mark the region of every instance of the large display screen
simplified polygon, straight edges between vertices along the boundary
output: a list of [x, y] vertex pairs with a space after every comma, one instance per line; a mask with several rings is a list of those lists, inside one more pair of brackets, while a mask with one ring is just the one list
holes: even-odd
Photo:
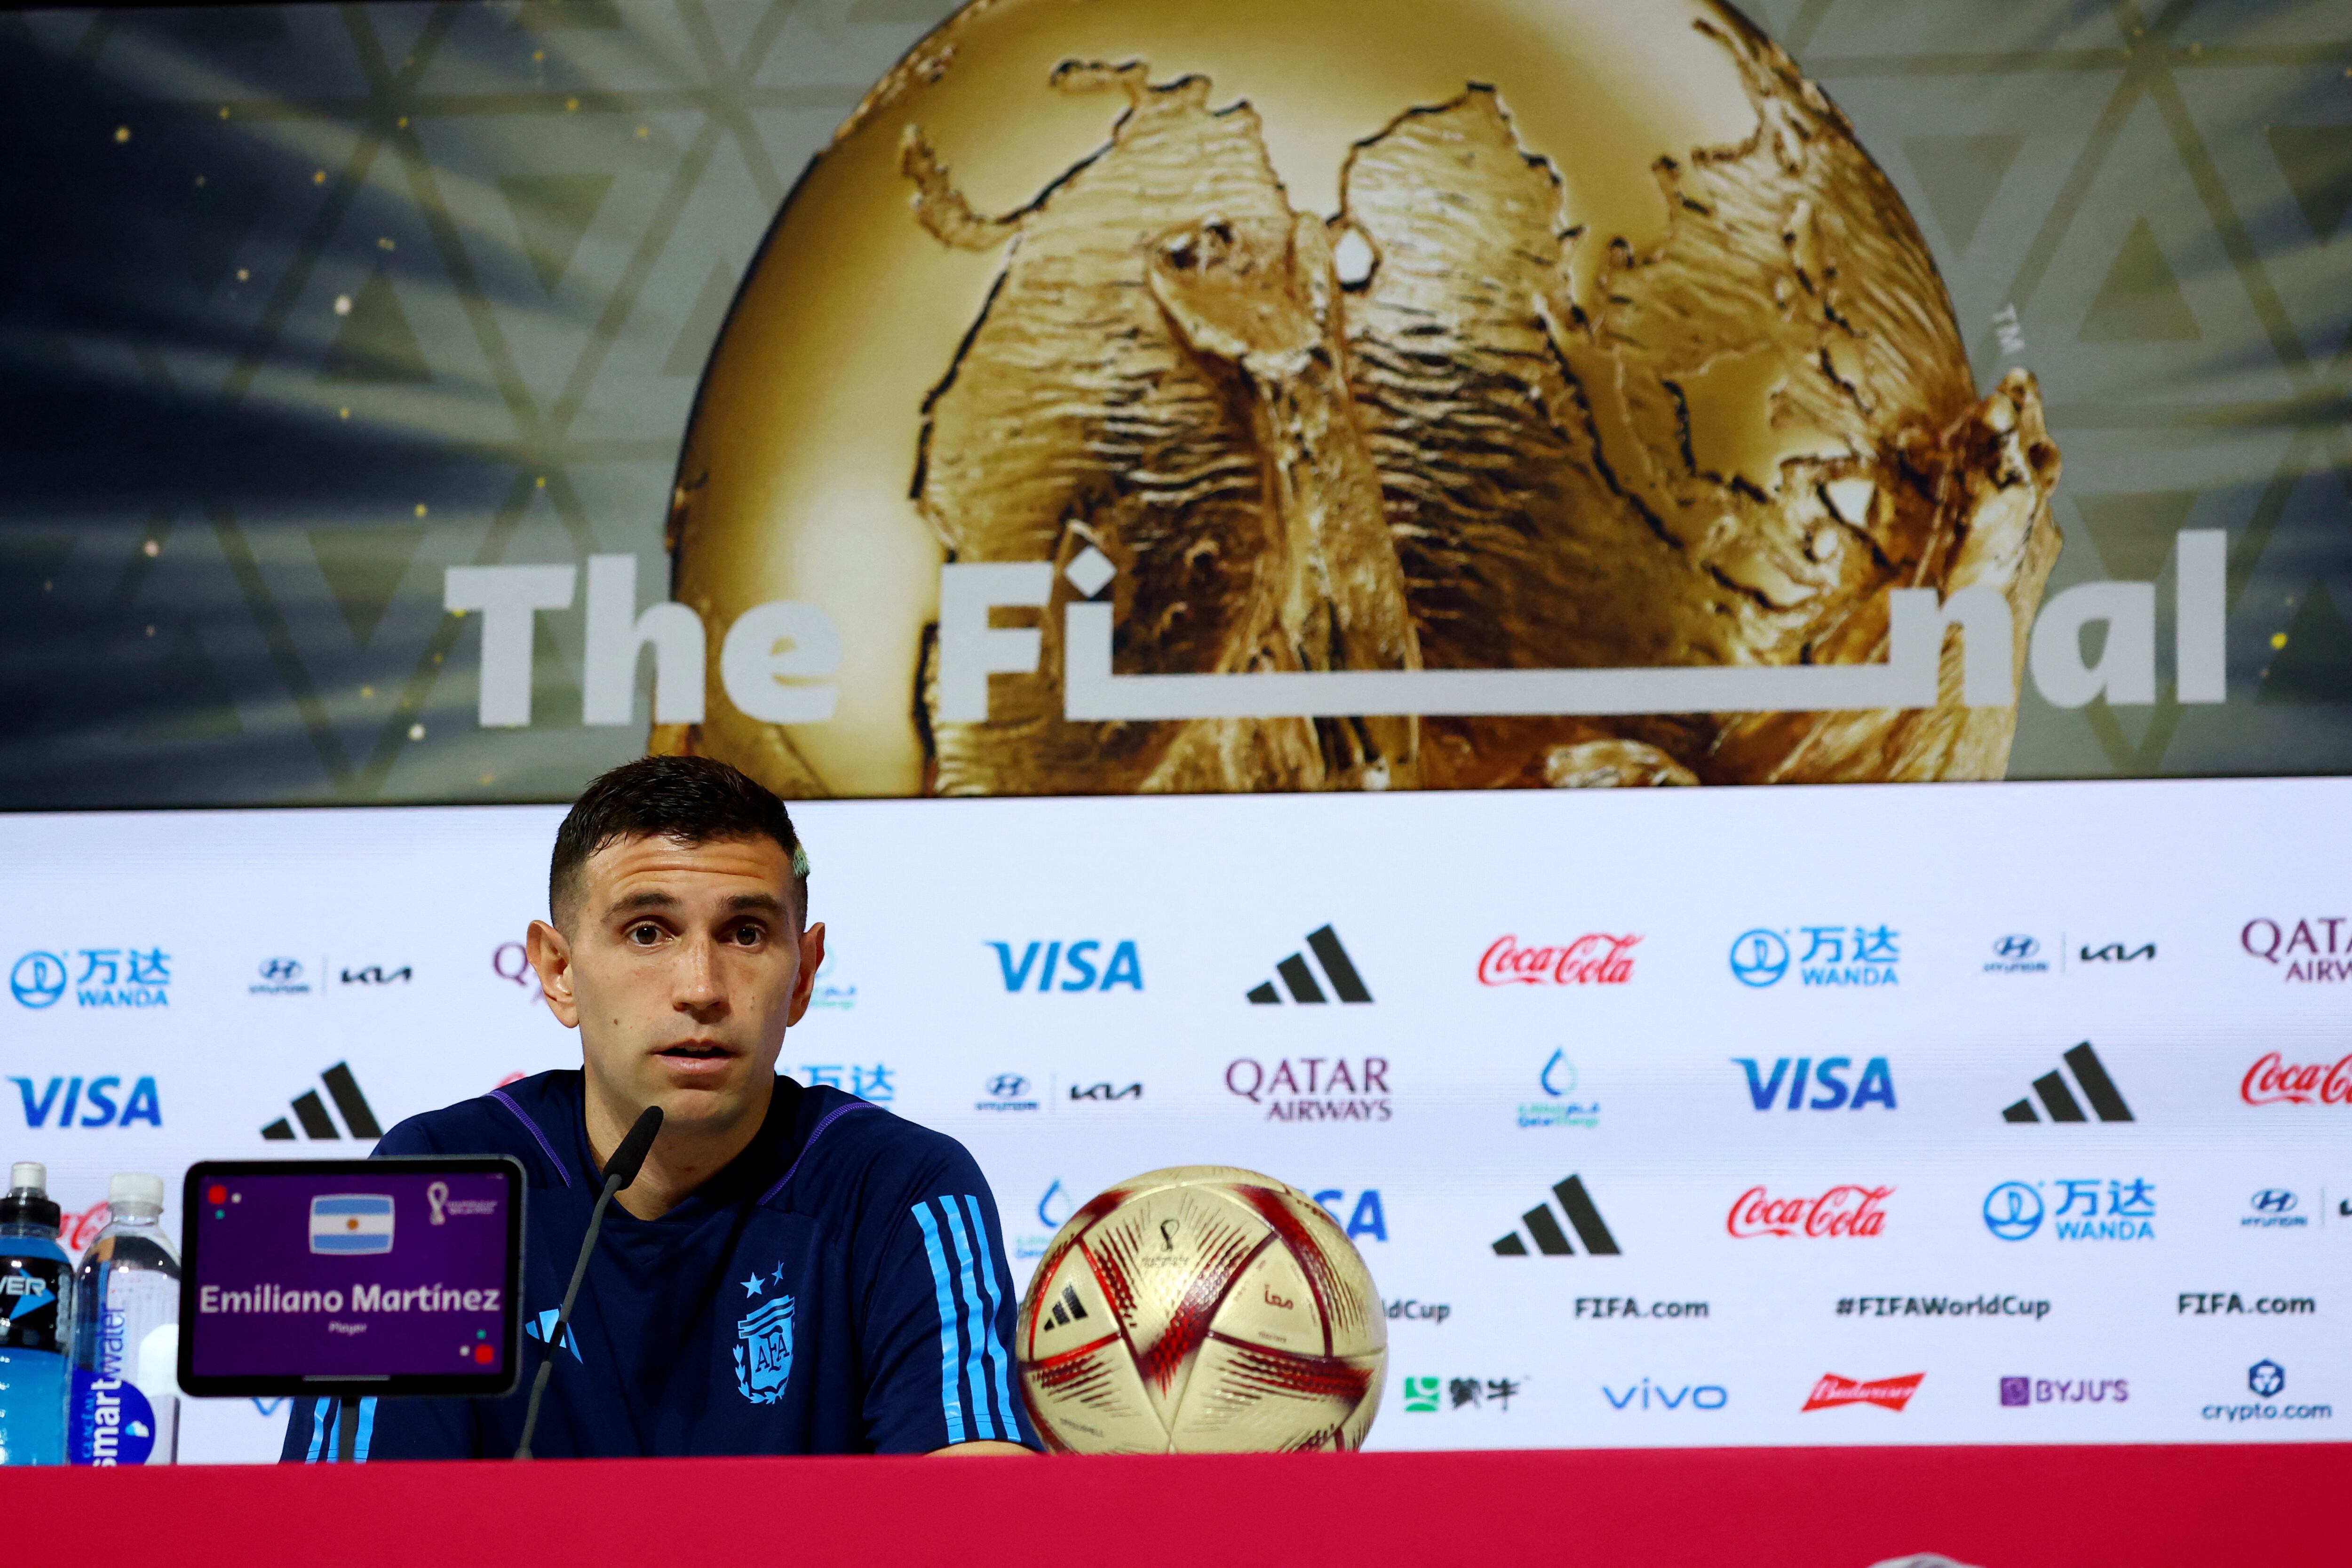
[[189, 1167], [183, 1182], [182, 1385], [190, 1394], [268, 1395], [354, 1388], [366, 1394], [498, 1394], [513, 1387], [522, 1171], [509, 1158], [265, 1163], [206, 1161]]

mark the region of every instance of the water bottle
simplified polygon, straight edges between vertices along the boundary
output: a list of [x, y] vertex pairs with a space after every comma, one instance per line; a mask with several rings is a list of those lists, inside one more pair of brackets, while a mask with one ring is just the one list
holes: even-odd
[[46, 1166], [37, 1163], [17, 1163], [12, 1167], [11, 1190], [0, 1201], [0, 1465], [56, 1465], [64, 1462], [67, 1349], [70, 1328], [71, 1268], [58, 1241], [60, 1206], [46, 1194]]
[[176, 1461], [177, 1353], [180, 1267], [160, 1224], [166, 1187], [161, 1178], [147, 1174], [117, 1174], [109, 1184], [110, 1220], [84, 1255], [74, 1282], [74, 1366], [68, 1426], [70, 1462], [100, 1467], [173, 1463]]

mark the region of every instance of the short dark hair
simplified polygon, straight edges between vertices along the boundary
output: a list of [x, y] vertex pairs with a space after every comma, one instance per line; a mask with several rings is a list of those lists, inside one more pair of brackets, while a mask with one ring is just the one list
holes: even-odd
[[550, 912], [558, 927], [566, 925], [581, 895], [585, 864], [603, 848], [625, 839], [659, 835], [684, 845], [769, 837], [785, 851], [791, 861], [795, 922], [806, 920], [808, 860], [782, 799], [730, 764], [707, 757], [656, 754], [626, 763], [594, 778], [581, 795], [558, 829], [549, 873]]

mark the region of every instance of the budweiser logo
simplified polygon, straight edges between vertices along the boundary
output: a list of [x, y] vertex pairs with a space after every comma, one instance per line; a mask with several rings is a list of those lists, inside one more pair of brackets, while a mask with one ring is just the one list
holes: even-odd
[[2286, 1065], [2278, 1052], [2271, 1052], [2257, 1059], [2242, 1080], [2242, 1097], [2250, 1106], [2281, 1103], [2352, 1105], [2352, 1054], [2329, 1064]]
[[1814, 1385], [1802, 1409], [1808, 1411], [1853, 1405], [1871, 1405], [1900, 1413], [1924, 1380], [1925, 1373], [1866, 1382], [1850, 1379], [1835, 1374], [1825, 1374]]
[[1881, 1234], [1887, 1215], [1880, 1206], [1895, 1189], [1890, 1186], [1864, 1187], [1843, 1184], [1816, 1197], [1772, 1198], [1764, 1186], [1752, 1187], [1737, 1198], [1727, 1218], [1728, 1234], [1743, 1238], [1763, 1236], [1823, 1237], [1873, 1237]]
[[1515, 935], [1502, 936], [1483, 953], [1478, 965], [1478, 980], [1484, 985], [1525, 984], [1622, 984], [1631, 980], [1633, 960], [1631, 951], [1642, 939], [1639, 935], [1619, 936], [1588, 932], [1564, 946], [1519, 946]]

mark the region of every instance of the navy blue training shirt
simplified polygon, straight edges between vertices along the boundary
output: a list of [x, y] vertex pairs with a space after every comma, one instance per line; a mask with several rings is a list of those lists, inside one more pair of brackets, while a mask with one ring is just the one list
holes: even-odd
[[[1040, 1447], [1023, 1408], [1009, 1349], [1017, 1303], [992, 1194], [962, 1145], [839, 1090], [779, 1077], [767, 1120], [749, 1148], [680, 1205], [649, 1222], [610, 1205], [541, 1410], [532, 1452], [541, 1458], [924, 1452], [967, 1440], [997, 1439]], [[582, 1071], [547, 1073], [396, 1125], [378, 1143], [378, 1155], [510, 1153], [527, 1171], [523, 1359], [517, 1391], [502, 1399], [362, 1399], [355, 1458], [508, 1458], [519, 1443], [529, 1394], [601, 1184], [584, 1128]], [[320, 1463], [335, 1459], [336, 1401], [295, 1400], [282, 1458]]]

